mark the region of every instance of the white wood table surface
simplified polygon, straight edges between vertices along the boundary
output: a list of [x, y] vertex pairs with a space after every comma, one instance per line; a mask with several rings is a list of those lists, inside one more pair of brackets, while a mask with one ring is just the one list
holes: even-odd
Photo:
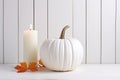
[[83, 64], [78, 68], [76, 70], [68, 72], [55, 72], [47, 70], [48, 69], [43, 69], [38, 72], [31, 72], [17, 73], [14, 69], [15, 64], [0, 64], [0, 80], [120, 80], [120, 64]]

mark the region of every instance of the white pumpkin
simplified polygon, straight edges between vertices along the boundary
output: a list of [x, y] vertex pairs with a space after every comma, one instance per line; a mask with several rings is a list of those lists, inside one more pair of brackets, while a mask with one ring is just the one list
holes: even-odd
[[66, 26], [65, 26], [62, 31], [61, 34], [60, 39], [58, 39], [46, 40], [41, 47], [40, 51], [40, 55], [41, 59], [46, 67], [51, 70], [60, 71], [69, 71], [74, 69], [79, 66], [82, 60], [83, 56], [83, 48], [81, 44], [78, 40], [74, 39], [66, 39], [64, 38], [65, 32], [66, 29], [70, 27]]

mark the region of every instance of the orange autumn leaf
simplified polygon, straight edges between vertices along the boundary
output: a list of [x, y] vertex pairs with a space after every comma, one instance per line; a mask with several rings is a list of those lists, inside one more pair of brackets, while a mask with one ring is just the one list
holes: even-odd
[[29, 69], [33, 72], [38, 71], [37, 64], [36, 62], [30, 62], [29, 64], [29, 68], [27, 69]]
[[20, 65], [16, 65], [15, 68], [15, 69], [19, 70], [17, 69], [20, 69], [21, 66]]
[[17, 70], [18, 74], [19, 72], [23, 72], [27, 71], [27, 64], [25, 62], [21, 62], [20, 65], [16, 65], [15, 68]]
[[27, 68], [27, 63], [26, 62], [22, 62], [20, 63], [21, 65], [22, 66], [26, 68]]
[[39, 63], [42, 67], [46, 67], [45, 66], [40, 58]]

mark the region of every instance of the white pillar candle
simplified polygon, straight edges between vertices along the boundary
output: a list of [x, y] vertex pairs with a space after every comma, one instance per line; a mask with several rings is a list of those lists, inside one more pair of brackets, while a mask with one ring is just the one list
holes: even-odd
[[38, 31], [37, 30], [33, 30], [33, 26], [31, 25], [29, 29], [25, 31], [24, 32], [24, 61], [28, 64], [31, 62], [37, 62], [38, 48]]

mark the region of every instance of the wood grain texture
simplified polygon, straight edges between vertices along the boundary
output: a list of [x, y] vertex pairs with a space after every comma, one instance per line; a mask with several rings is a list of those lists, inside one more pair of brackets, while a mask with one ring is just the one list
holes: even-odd
[[98, 63], [99, 65], [100, 61], [100, 0], [88, 0], [87, 3], [87, 62], [88, 64], [91, 63], [95, 63], [93, 64]]
[[18, 0], [4, 0], [4, 63], [17, 63], [18, 61]]
[[107, 64], [111, 63], [115, 63], [115, 0], [103, 0], [102, 3], [102, 63], [104, 64], [105, 63], [109, 63]]
[[69, 30], [67, 30], [66, 35], [67, 38], [70, 37], [68, 38], [72, 37], [72, 0], [48, 0], [48, 38], [51, 39], [55, 38], [59, 38], [62, 28], [66, 25], [67, 25], [71, 26]]
[[84, 64], [85, 62], [85, 57], [86, 59], [85, 55], [86, 57], [85, 53], [86, 49], [85, 48], [85, 41], [86, 43], [85, 34], [86, 34], [85, 31], [86, 31], [85, 28], [85, 20], [86, 22], [85, 18], [86, 20], [85, 15], [85, 7], [86, 9], [85, 4], [85, 0], [73, 0], [73, 38], [75, 38], [79, 40], [82, 44], [84, 49], [84, 55], [82, 63]]
[[0, 0], [0, 63], [3, 63], [3, 0]]
[[[44, 41], [45, 40], [47, 39], [47, 0], [36, 0], [35, 3], [35, 22], [36, 28], [38, 31], [38, 37], [39, 51], [42, 44]], [[40, 57], [39, 53], [38, 55], [38, 59]]]
[[19, 0], [19, 62], [23, 61], [23, 53], [24, 55], [23, 46], [23, 32], [28, 29], [29, 29], [30, 24], [33, 24], [33, 0]]
[[115, 0], [117, 1], [116, 8], [117, 12], [116, 10], [116, 63], [119, 64], [120, 64], [120, 0]]

